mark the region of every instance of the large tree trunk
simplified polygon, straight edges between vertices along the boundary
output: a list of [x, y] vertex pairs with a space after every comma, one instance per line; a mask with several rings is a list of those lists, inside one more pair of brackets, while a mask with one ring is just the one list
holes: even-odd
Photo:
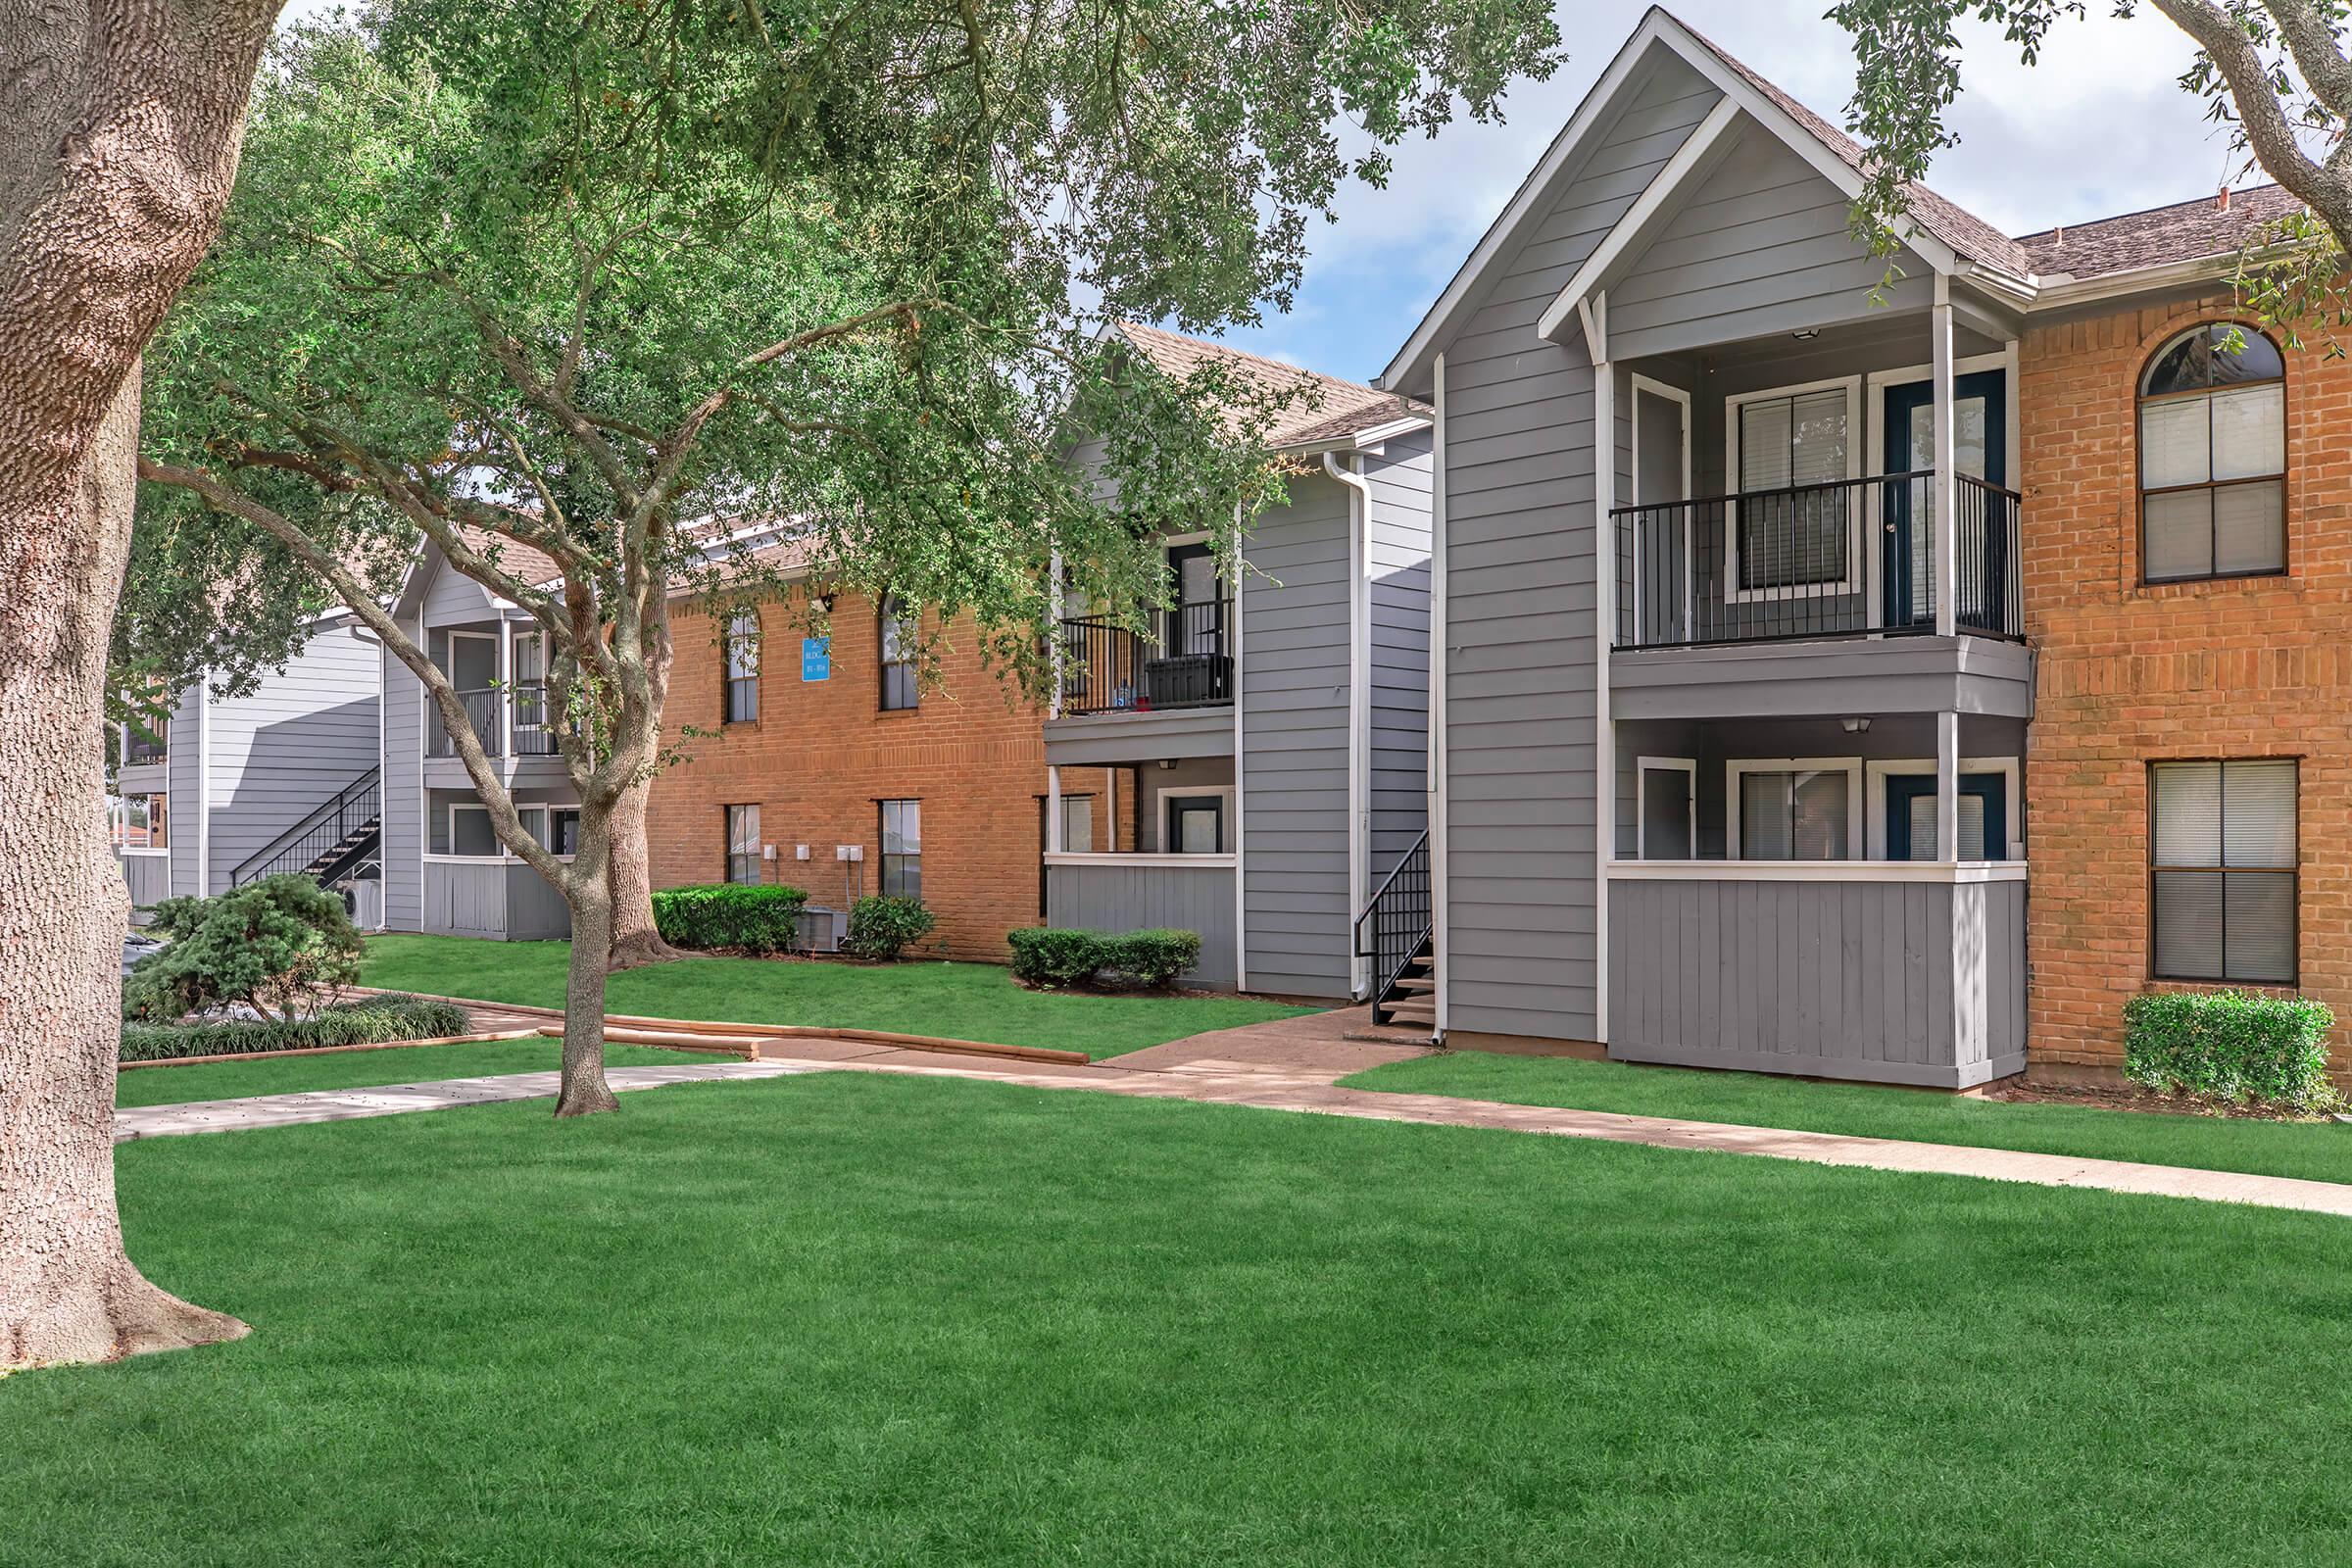
[[612, 813], [612, 933], [609, 967], [616, 971], [683, 956], [660, 937], [653, 912], [647, 824], [650, 783], [640, 783], [621, 793]]
[[111, 623], [128, 545], [138, 410], [136, 375], [125, 380], [93, 445], [83, 485], [35, 507], [12, 506], [0, 513], [0, 1368], [101, 1359], [237, 1338], [247, 1331], [238, 1319], [187, 1304], [145, 1281], [124, 1252], [115, 1199], [113, 1134], [120, 1021], [120, 963], [130, 900], [108, 846], [103, 816], [103, 689]]
[[274, 0], [0, 0], [0, 1368], [104, 1358], [233, 1338], [246, 1331], [236, 1319], [182, 1302], [145, 1281], [123, 1251], [114, 1187], [112, 1134], [120, 1019], [119, 963], [128, 899], [105, 839], [102, 737], [106, 659], [132, 514], [138, 413], [137, 358], [217, 230], [232, 183], [248, 96], [276, 7]]
[[617, 1110], [617, 1102], [604, 1073], [606, 984], [613, 925], [611, 820], [609, 809], [583, 802], [579, 844], [564, 892], [569, 906], [571, 929], [557, 1117], [569, 1117]]

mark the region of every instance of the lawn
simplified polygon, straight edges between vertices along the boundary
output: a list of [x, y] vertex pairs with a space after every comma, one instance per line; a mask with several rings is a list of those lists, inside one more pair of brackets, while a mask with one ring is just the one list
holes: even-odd
[[[496, 1074], [552, 1070], [560, 1065], [561, 1043], [544, 1039], [413, 1047], [314, 1055], [262, 1054], [240, 1061], [167, 1067], [143, 1067], [118, 1074], [118, 1106], [134, 1106], [319, 1090], [357, 1088]], [[670, 1065], [727, 1059], [719, 1056], [608, 1043], [607, 1066]]]
[[1806, 1082], [1766, 1075], [1460, 1051], [1383, 1065], [1342, 1080], [1347, 1087], [1777, 1128], [1963, 1145], [2352, 1183], [2352, 1125], [2237, 1120], [2042, 1103], [2013, 1103], [1916, 1090]]
[[[614, 1013], [704, 1020], [866, 1029], [1083, 1052], [1097, 1059], [1213, 1030], [1315, 1010], [1231, 997], [1108, 997], [1032, 992], [1014, 984], [1004, 967], [930, 960], [872, 967], [822, 961], [695, 958], [614, 974], [609, 982], [608, 1009]], [[363, 979], [371, 986], [484, 1001], [562, 1006], [568, 942], [510, 943], [431, 936], [387, 936], [370, 940]]]
[[257, 1325], [233, 1347], [0, 1380], [0, 1559], [15, 1563], [911, 1563], [2308, 1564], [2352, 1559], [2352, 1437], [2326, 1349], [2352, 1327], [2352, 1229], [2331, 1217], [1483, 1132], [847, 1073], [631, 1095], [621, 1114], [563, 1125], [525, 1104], [129, 1145], [118, 1158], [131, 1252], [161, 1282]]

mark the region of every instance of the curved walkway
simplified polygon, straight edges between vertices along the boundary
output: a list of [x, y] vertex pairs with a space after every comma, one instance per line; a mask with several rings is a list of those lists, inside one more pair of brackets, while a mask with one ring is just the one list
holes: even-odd
[[[783, 1040], [763, 1042], [759, 1061], [613, 1068], [607, 1075], [615, 1091], [687, 1083], [767, 1078], [829, 1070], [976, 1079], [1056, 1091], [1086, 1091], [1418, 1124], [1471, 1127], [1908, 1172], [1933, 1173], [2352, 1215], [2352, 1185], [2010, 1151], [1340, 1088], [1337, 1078], [1416, 1049], [1385, 1041], [1345, 1046], [1348, 1014], [1326, 1014], [1320, 1029], [1261, 1025], [1200, 1037], [1111, 1061], [1067, 1067], [970, 1057], [852, 1041]], [[230, 1131], [410, 1112], [551, 1097], [558, 1075], [549, 1071], [119, 1110], [117, 1139]]]

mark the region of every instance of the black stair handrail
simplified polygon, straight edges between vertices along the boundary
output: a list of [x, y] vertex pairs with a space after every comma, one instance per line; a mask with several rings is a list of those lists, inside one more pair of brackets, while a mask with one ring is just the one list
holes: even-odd
[[324, 854], [381, 817], [381, 768], [378, 764], [360, 776], [235, 868], [230, 879], [233, 886], [282, 871], [306, 869]]
[[1406, 969], [1427, 950], [1434, 935], [1434, 921], [1429, 835], [1426, 829], [1401, 857], [1356, 919], [1353, 930], [1355, 954], [1372, 959], [1372, 1021], [1377, 1025], [1389, 1022], [1388, 1004]]

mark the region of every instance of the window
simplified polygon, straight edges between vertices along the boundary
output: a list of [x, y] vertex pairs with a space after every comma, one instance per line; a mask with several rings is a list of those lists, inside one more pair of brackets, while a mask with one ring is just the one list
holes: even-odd
[[1165, 811], [1167, 824], [1163, 852], [1177, 854], [1224, 854], [1223, 832], [1225, 798], [1221, 795], [1172, 795], [1167, 798]]
[[726, 845], [726, 880], [731, 883], [758, 885], [762, 881], [762, 850], [760, 834], [760, 807], [754, 803], [724, 807]]
[[1091, 797], [1066, 797], [1062, 799], [1063, 827], [1062, 832], [1062, 849], [1064, 853], [1082, 854], [1094, 852], [1093, 825], [1093, 801]]
[[915, 641], [917, 628], [903, 603], [894, 596], [884, 599], [880, 616], [881, 707], [884, 710], [913, 710], [919, 705]]
[[113, 814], [111, 838], [116, 848], [126, 850], [164, 850], [169, 848], [168, 817], [168, 798], [165, 793], [125, 796], [117, 805]]
[[887, 800], [878, 803], [882, 856], [881, 890], [884, 896], [922, 897], [920, 800]]
[[547, 808], [544, 813], [544, 825], [534, 825], [534, 834], [542, 845], [558, 856], [569, 857], [577, 854], [580, 813], [578, 808]]
[[760, 658], [760, 630], [759, 616], [751, 612], [735, 614], [728, 623], [724, 646], [724, 683], [722, 722], [747, 722], [757, 719], [759, 710], [759, 680]]
[[2160, 761], [2150, 764], [2152, 972], [2156, 978], [2292, 985], [2297, 974], [2297, 763], [2292, 760]]
[[452, 856], [494, 858], [502, 855], [503, 849], [496, 837], [487, 808], [479, 805], [453, 805], [449, 813], [449, 852]]
[[2143, 577], [2151, 582], [2274, 573], [2285, 570], [2284, 466], [2285, 443], [2283, 364], [2276, 346], [2252, 329], [2212, 322], [2174, 339], [2153, 359], [2138, 390]]
[[1838, 860], [1859, 857], [1857, 762], [1849, 759], [1778, 762], [1736, 762], [1729, 764], [1729, 796], [1733, 805], [1731, 857], [1750, 860]]
[[1850, 380], [1729, 400], [1726, 413], [1739, 499], [1733, 514], [1731, 598], [1735, 601], [1799, 589], [1814, 593], [1854, 591], [1854, 489], [1843, 482], [1853, 477], [1857, 449], [1852, 438], [1855, 386]]

